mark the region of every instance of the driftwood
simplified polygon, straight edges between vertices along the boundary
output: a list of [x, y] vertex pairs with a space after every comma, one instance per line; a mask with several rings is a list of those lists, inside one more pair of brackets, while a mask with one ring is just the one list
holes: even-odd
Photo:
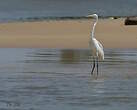
[[125, 25], [137, 25], [137, 17], [127, 17], [125, 20]]

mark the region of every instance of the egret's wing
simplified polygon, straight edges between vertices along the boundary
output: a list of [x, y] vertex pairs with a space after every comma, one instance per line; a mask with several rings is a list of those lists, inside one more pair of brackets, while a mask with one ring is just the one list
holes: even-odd
[[100, 48], [103, 50], [103, 48], [102, 44], [98, 41], [97, 41]]
[[98, 41], [97, 40], [98, 45], [100, 48], [98, 51], [98, 56], [100, 60], [104, 60], [104, 53], [102, 44]]
[[96, 47], [97, 45], [97, 47], [102, 49], [103, 51], [103, 46], [102, 45], [98, 40], [94, 38], [93, 40], [95, 44]]

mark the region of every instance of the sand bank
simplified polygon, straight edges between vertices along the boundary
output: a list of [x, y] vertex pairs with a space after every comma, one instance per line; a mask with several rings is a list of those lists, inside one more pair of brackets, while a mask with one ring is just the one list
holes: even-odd
[[[93, 25], [92, 20], [66, 20], [64, 21], [51, 21], [31, 22], [25, 22], [5, 23], [0, 23], [0, 47], [12, 47], [16, 48], [20, 47], [25, 48], [88, 48], [88, 44], [90, 36], [91, 26]], [[124, 23], [124, 19], [104, 19], [106, 20], [101, 19], [98, 23], [96, 29], [95, 35], [98, 40], [103, 44], [104, 48], [137, 48], [137, 26], [125, 26]]]

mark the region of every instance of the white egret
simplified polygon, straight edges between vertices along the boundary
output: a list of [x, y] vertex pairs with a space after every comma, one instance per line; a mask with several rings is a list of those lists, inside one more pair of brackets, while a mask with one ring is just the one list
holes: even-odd
[[88, 15], [87, 17], [96, 19], [95, 20], [95, 22], [94, 22], [92, 30], [90, 39], [89, 43], [90, 49], [92, 53], [93, 59], [93, 66], [91, 71], [91, 75], [93, 75], [93, 73], [96, 65], [97, 71], [97, 77], [98, 75], [98, 61], [100, 61], [104, 60], [104, 54], [103, 47], [101, 43], [95, 39], [94, 33], [95, 31], [95, 27], [98, 21], [98, 15], [96, 14], [91, 14], [93, 15]]

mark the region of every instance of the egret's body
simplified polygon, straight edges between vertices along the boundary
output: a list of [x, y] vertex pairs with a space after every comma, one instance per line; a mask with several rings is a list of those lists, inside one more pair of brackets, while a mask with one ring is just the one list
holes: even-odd
[[[104, 54], [103, 47], [101, 43], [95, 39], [94, 35], [95, 29], [95, 27], [98, 21], [98, 15], [96, 14], [92, 14], [94, 15], [90, 15], [87, 17], [92, 17], [96, 19], [96, 21], [94, 23], [93, 28], [91, 34], [90, 40], [89, 43], [90, 49], [92, 53], [93, 59], [93, 67], [91, 71], [91, 74], [93, 74], [95, 67], [96, 66], [97, 68], [97, 76], [98, 74], [98, 61], [100, 61], [104, 60]], [[94, 64], [96, 63], [96, 65]]]
[[99, 61], [104, 60], [104, 54], [103, 47], [99, 41], [97, 41], [94, 37], [90, 42], [89, 44], [90, 46], [93, 58], [98, 58], [98, 60], [101, 60]]

